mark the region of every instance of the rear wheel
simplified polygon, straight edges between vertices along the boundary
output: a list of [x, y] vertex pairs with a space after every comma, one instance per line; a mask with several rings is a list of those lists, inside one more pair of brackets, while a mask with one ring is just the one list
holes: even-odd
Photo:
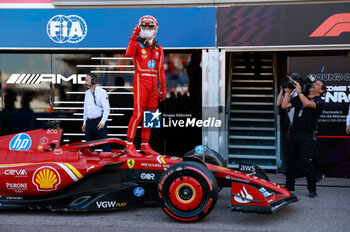
[[164, 172], [159, 182], [158, 189], [158, 195], [160, 199], [162, 208], [167, 215], [177, 220], [190, 222], [192, 221], [196, 221], [208, 215], [215, 205], [217, 198], [217, 189], [218, 189], [216, 180], [213, 174], [202, 164], [190, 161], [186, 161], [175, 164]]

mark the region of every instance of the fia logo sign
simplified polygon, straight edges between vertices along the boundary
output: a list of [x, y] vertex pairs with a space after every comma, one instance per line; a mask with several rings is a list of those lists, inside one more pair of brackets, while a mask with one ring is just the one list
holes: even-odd
[[77, 15], [71, 15], [67, 16], [63, 15], [56, 15], [50, 19], [47, 25], [47, 33], [49, 37], [53, 42], [58, 43], [77, 43], [83, 40], [87, 33], [87, 25], [83, 18]]
[[9, 150], [14, 150], [21, 151], [28, 150], [31, 146], [32, 141], [30, 136], [24, 133], [22, 133], [15, 135], [11, 140], [9, 146]]
[[146, 128], [161, 128], [161, 111], [160, 113], [158, 109], [157, 111], [144, 111], [143, 123], [143, 127]]

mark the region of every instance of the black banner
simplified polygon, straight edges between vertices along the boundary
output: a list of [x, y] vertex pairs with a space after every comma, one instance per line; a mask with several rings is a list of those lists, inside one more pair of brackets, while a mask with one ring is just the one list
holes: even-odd
[[346, 134], [345, 128], [346, 126], [346, 118], [349, 109], [350, 95], [350, 56], [316, 56], [314, 57], [288, 57], [288, 72], [296, 72], [303, 76], [312, 75], [317, 80], [323, 80], [327, 86], [327, 91], [324, 97], [325, 102], [325, 106], [321, 115], [318, 121], [318, 133], [317, 137], [319, 150], [322, 158], [321, 160], [325, 169], [327, 176], [350, 176], [350, 136]]
[[346, 136], [345, 127], [346, 117], [348, 113], [350, 96], [350, 57], [325, 56], [323, 57], [318, 56], [316, 57], [288, 57], [288, 68], [289, 72], [296, 72], [305, 77], [311, 75], [317, 80], [321, 80], [325, 81], [327, 88], [324, 98], [325, 102], [325, 106], [319, 121], [319, 136]]
[[217, 47], [223, 47], [246, 46], [259, 46], [316, 45], [339, 44], [350, 44], [350, 3], [334, 3], [332, 4], [309, 4], [287, 5], [240, 6], [226, 7], [219, 7], [217, 10]]

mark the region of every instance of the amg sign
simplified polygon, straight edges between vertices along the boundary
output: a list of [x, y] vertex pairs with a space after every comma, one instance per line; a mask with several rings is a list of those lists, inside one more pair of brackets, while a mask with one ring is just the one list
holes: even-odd
[[6, 83], [9, 84], [38, 84], [47, 82], [48, 83], [57, 84], [61, 84], [62, 82], [66, 82], [70, 81], [74, 84], [84, 84], [85, 82], [86, 74], [72, 74], [71, 76], [67, 77], [64, 76], [60, 74], [12, 74]]

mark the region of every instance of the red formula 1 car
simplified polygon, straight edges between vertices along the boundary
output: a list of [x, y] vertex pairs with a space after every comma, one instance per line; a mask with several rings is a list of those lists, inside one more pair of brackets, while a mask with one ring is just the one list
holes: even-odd
[[112, 152], [94, 152], [91, 148], [108, 143], [122, 148], [126, 145], [125, 141], [118, 139], [107, 139], [95, 141], [60, 145], [62, 129], [40, 129], [32, 131], [10, 135], [0, 137], [0, 209], [26, 208], [33, 209], [48, 209], [54, 211], [91, 211], [112, 210], [158, 203], [167, 215], [180, 221], [196, 221], [208, 215], [215, 205], [218, 197], [218, 188], [227, 187], [232, 188], [231, 209], [237, 211], [263, 213], [272, 213], [289, 203], [299, 200], [296, 196], [280, 186], [258, 177], [212, 164], [206, 163], [195, 157], [180, 157], [145, 155], [139, 158], [134, 158], [127, 155], [123, 149], [112, 149]]

